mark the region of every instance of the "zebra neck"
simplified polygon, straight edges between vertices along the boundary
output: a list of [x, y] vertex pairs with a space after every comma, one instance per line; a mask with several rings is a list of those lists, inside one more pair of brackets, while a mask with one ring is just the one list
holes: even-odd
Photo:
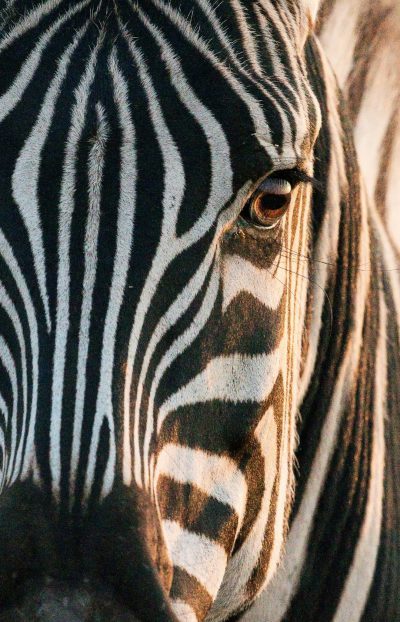
[[[400, 249], [400, 217], [398, 207], [400, 184], [398, 172], [400, 165], [400, 65], [400, 4], [395, 0], [352, 0], [350, 9], [348, 0], [324, 1], [319, 21], [319, 32], [323, 48], [333, 67], [347, 102], [359, 162], [370, 201], [375, 202], [398, 250]], [[336, 44], [340, 38], [341, 46]]]

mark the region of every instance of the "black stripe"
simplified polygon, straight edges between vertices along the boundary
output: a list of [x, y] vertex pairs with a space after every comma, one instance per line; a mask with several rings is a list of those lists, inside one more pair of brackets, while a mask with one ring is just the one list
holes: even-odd
[[210, 608], [213, 600], [205, 589], [196, 578], [188, 573], [182, 568], [174, 566], [173, 571], [173, 580], [170, 593], [170, 597], [173, 599], [175, 598], [182, 599], [190, 605], [197, 615], [199, 620], [203, 620]]
[[[400, 453], [399, 448], [400, 428], [397, 392], [400, 385], [400, 366], [398, 353], [399, 331], [397, 323], [390, 320], [397, 316], [388, 273], [384, 272], [382, 276], [384, 291], [384, 296], [388, 314], [387, 343], [387, 399], [386, 403], [387, 413], [385, 421], [385, 440], [386, 452], [385, 456], [384, 493], [382, 517], [381, 539], [373, 581], [363, 617], [361, 622], [373, 622], [377, 620], [400, 620], [400, 602], [398, 596], [400, 592], [400, 533], [398, 527], [400, 520], [400, 502], [398, 492], [398, 475], [400, 471]], [[374, 247], [379, 248], [376, 242]]]
[[229, 506], [206, 494], [193, 484], [183, 484], [165, 475], [161, 475], [157, 483], [158, 499], [161, 515], [163, 519], [175, 521], [188, 531], [203, 535], [219, 544], [225, 548], [227, 555], [231, 553], [238, 522], [238, 518], [234, 510]]

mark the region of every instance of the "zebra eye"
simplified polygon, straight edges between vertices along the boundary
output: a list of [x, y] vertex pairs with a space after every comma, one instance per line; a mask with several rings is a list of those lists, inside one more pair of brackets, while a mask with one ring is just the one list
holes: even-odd
[[243, 211], [242, 216], [255, 227], [266, 229], [271, 229], [275, 227], [286, 212], [291, 202], [293, 186], [288, 180], [276, 177], [271, 177], [264, 180], [250, 198]]

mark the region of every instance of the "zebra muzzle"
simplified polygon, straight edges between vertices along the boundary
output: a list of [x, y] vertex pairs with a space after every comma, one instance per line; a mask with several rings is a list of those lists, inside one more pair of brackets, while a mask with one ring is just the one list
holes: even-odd
[[115, 600], [112, 592], [105, 589], [93, 588], [89, 585], [77, 586], [55, 579], [48, 578], [40, 583], [32, 581], [25, 585], [24, 595], [17, 605], [11, 607], [0, 615], [0, 622], [14, 622], [18, 621], [35, 622], [140, 622], [135, 616]]
[[57, 518], [39, 490], [30, 482], [14, 485], [0, 499], [0, 622], [156, 622], [177, 622], [168, 599], [168, 566], [157, 557], [156, 550], [160, 548], [151, 506], [144, 496], [122, 489], [112, 493], [102, 505], [77, 521]]

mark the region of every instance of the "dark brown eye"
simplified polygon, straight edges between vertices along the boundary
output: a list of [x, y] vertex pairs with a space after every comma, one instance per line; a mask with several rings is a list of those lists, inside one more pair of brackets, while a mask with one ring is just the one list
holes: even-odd
[[250, 198], [242, 214], [244, 218], [256, 227], [268, 229], [274, 228], [278, 223], [287, 210], [291, 202], [293, 188], [291, 183], [285, 179], [271, 177], [264, 180], [260, 185], [256, 191]]

